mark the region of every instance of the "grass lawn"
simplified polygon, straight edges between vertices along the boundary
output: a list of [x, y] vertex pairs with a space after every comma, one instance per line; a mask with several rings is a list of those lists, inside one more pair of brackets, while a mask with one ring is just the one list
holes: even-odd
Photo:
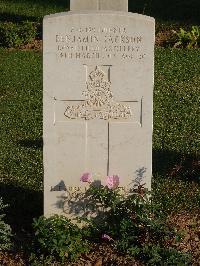
[[42, 192], [42, 181], [43, 177], [42, 168], [42, 59], [40, 53], [28, 52], [6, 52], [1, 49], [0, 66], [1, 115], [1, 168], [0, 183], [1, 181], [0, 193], [10, 205], [9, 213], [10, 213], [9, 219], [13, 226], [19, 226], [23, 224], [29, 224], [33, 216], [42, 213]]
[[199, 153], [200, 146], [199, 137], [199, 106], [200, 84], [200, 55], [199, 50], [156, 49], [156, 53], [154, 103], [154, 132], [153, 155], [153, 164], [154, 184], [157, 197], [166, 211], [173, 212], [177, 212], [187, 210], [195, 213], [200, 211], [200, 182], [199, 161]]
[[[156, 21], [156, 27], [158, 32], [163, 29], [179, 28], [180, 26], [189, 27], [192, 25], [200, 25], [200, 15], [199, 17], [200, 4], [199, 0], [162, 0], [164, 1], [156, 0], [129, 0], [129, 11], [132, 12], [139, 13], [155, 17]], [[67, 11], [69, 10], [69, 0], [4, 0], [0, 0], [0, 23], [7, 21], [16, 22], [27, 21], [41, 22], [44, 15], [60, 12]]]
[[[200, 210], [200, 176], [197, 171], [199, 143], [198, 128], [198, 97], [200, 85], [200, 55], [199, 50], [174, 50], [158, 48], [156, 52], [154, 103], [154, 134], [153, 157], [154, 190], [156, 195], [156, 200], [167, 213], [183, 211], [192, 212]], [[28, 51], [8, 51], [0, 49], [0, 74], [1, 108], [1, 158], [0, 181], [0, 193], [3, 197], [5, 202], [9, 203], [8, 216], [9, 222], [18, 229], [30, 225], [32, 218], [42, 213], [42, 182], [43, 178], [42, 161], [42, 56], [40, 52]]]
[[48, 14], [60, 12], [67, 11], [69, 6], [69, 1], [67, 0], [47, 0], [49, 1], [41, 0], [8, 0], [0, 0], [0, 21], [8, 21], [17, 22], [29, 20], [27, 21], [35, 21], [37, 22], [42, 20], [43, 16], [44, 16]]

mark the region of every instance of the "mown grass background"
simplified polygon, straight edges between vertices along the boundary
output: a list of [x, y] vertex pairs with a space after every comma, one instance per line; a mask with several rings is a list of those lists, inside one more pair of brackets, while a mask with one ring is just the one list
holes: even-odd
[[3, 21], [8, 21], [17, 22], [29, 20], [28, 21], [40, 22], [45, 15], [53, 13], [68, 11], [69, 9], [69, 0], [0, 0], [0, 20]]
[[[161, 0], [129, 0], [129, 11], [132, 12], [139, 13], [155, 17], [157, 22], [162, 22], [165, 24], [176, 23], [199, 24], [200, 20], [199, 12], [200, 8], [200, 4], [199, 0]], [[9, 21], [16, 22], [28, 20], [37, 22], [42, 20], [43, 16], [49, 14], [64, 11], [68, 11], [70, 6], [70, 0], [0, 0], [0, 21]]]
[[198, 49], [194, 50], [165, 49], [161, 48], [156, 50], [155, 65], [154, 113], [154, 128], [153, 151], [153, 162], [154, 190], [156, 195], [156, 199], [160, 202], [164, 211], [170, 213], [175, 213], [187, 211], [193, 213], [199, 213], [200, 209], [200, 185], [199, 152], [200, 148], [199, 119], [200, 73], [200, 54]]
[[19, 228], [24, 225], [30, 226], [33, 216], [42, 214], [42, 182], [43, 178], [42, 167], [42, 60], [41, 53], [18, 51], [10, 52], [2, 49], [0, 52], [0, 81], [1, 103], [1, 145], [0, 194], [9, 205], [8, 214], [9, 221], [14, 227]]
[[[174, 212], [185, 211], [193, 213], [200, 210], [200, 175], [195, 165], [198, 161], [199, 139], [199, 101], [198, 97], [200, 93], [200, 55], [199, 50], [185, 50], [156, 48], [155, 56], [154, 120], [153, 163], [153, 189], [155, 196], [155, 200], [167, 214]], [[1, 115], [1, 155], [0, 182], [0, 194], [9, 206], [7, 210], [7, 220], [16, 231], [30, 227], [33, 218], [42, 214], [43, 204], [43, 177], [42, 154], [42, 52], [28, 51], [11, 51], [0, 49], [0, 85], [1, 101], [0, 105]]]

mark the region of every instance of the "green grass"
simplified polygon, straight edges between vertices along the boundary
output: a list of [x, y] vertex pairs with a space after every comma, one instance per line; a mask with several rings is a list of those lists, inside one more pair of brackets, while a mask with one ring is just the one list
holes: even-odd
[[0, 21], [23, 21], [27, 20], [31, 21], [35, 21], [37, 22], [42, 20], [43, 16], [54, 13], [66, 11], [68, 10], [69, 2], [68, 0], [47, 0], [49, 1], [41, 0], [0, 0]]
[[9, 213], [8, 217], [12, 224], [18, 226], [31, 223], [33, 216], [37, 215], [42, 212], [42, 182], [43, 178], [42, 165], [42, 59], [40, 53], [28, 52], [11, 52], [0, 50], [0, 72], [1, 116], [1, 150], [0, 154], [1, 160], [0, 173], [0, 194], [4, 197], [6, 202], [10, 205]]
[[[154, 189], [157, 201], [161, 202], [161, 207], [168, 212], [184, 210], [190, 211], [200, 209], [200, 184], [198, 179], [200, 175], [197, 171], [196, 165], [198, 157], [199, 144], [198, 127], [198, 99], [200, 84], [200, 55], [199, 50], [156, 49], [154, 104], [154, 136], [153, 155]], [[0, 192], [5, 202], [10, 204], [8, 211], [8, 220], [18, 228], [29, 225], [34, 217], [42, 214], [42, 182], [43, 178], [42, 161], [42, 58], [40, 52], [26, 51], [8, 51], [0, 49], [0, 58], [1, 126], [1, 157], [0, 180]], [[179, 170], [173, 170], [179, 165]]]
[[27, 52], [1, 52], [1, 78], [0, 82], [1, 94], [1, 106], [3, 113], [1, 116], [3, 127], [1, 127], [2, 145], [4, 148], [2, 170], [4, 174], [3, 177], [10, 180], [13, 176], [16, 182], [16, 183], [24, 187], [32, 188], [37, 190], [41, 188], [42, 174], [41, 168], [42, 132], [42, 118], [41, 116], [42, 108], [41, 104], [42, 100], [41, 90], [42, 86], [42, 75], [41, 56], [39, 53]]
[[[199, 24], [200, 20], [199, 12], [200, 6], [199, 0], [161, 0], [129, 0], [129, 11], [143, 14], [155, 17], [157, 22], [159, 22], [158, 25], [162, 26], [162, 24], [170, 26], [171, 23], [176, 24]], [[33, 21], [41, 21], [43, 16], [49, 14], [66, 11], [69, 10], [69, 0], [0, 0], [0, 21], [22, 21], [26, 20]]]
[[154, 102], [154, 130], [153, 153], [153, 160], [154, 188], [158, 202], [160, 201], [164, 210], [169, 213], [174, 211], [176, 212], [185, 210], [190, 211], [200, 210], [200, 174], [198, 167], [200, 145], [199, 126], [199, 106], [200, 84], [200, 54], [198, 49], [196, 50], [157, 49], [155, 61], [155, 79]]
[[198, 140], [198, 122], [199, 101], [198, 97], [200, 81], [200, 54], [198, 49], [190, 51], [186, 50], [177, 50], [159, 49], [156, 55], [155, 84], [155, 98], [154, 102], [155, 106], [155, 110], [154, 117], [155, 121], [154, 142], [154, 148], [157, 149], [174, 151], [179, 153], [188, 154], [195, 154], [197, 150]]

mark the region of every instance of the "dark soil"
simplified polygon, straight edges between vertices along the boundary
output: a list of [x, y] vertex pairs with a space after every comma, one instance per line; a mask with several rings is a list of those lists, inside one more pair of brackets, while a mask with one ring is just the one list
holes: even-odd
[[171, 244], [179, 250], [185, 252], [190, 253], [192, 256], [193, 262], [192, 266], [199, 266], [200, 264], [200, 213], [197, 214], [192, 216], [186, 213], [181, 213], [183, 214], [177, 214], [170, 217], [169, 218], [169, 223], [174, 225], [177, 229], [177, 231], [181, 233], [182, 237], [181, 241], [179, 242], [175, 241]]
[[125, 265], [130, 266], [141, 266], [143, 265], [132, 258], [131, 258], [127, 256], [123, 256], [116, 253], [113, 248], [111, 244], [105, 244], [107, 243], [99, 245], [94, 246], [94, 247], [90, 254], [82, 256], [82, 258], [74, 264], [71, 264], [71, 266], [114, 266], [118, 265], [121, 266]]

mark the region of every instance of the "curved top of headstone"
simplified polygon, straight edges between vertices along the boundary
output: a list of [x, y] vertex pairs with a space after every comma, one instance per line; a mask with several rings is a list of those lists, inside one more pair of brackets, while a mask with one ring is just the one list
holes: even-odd
[[128, 0], [71, 0], [70, 3], [70, 10], [72, 11], [91, 10], [108, 10], [119, 11], [123, 11], [128, 12]]

